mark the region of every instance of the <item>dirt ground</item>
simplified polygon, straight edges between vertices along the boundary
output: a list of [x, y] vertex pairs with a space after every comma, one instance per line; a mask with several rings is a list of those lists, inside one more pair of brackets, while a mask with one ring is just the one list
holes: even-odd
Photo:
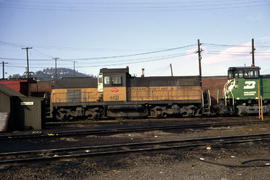
[[[241, 179], [246, 180], [269, 179], [270, 175], [270, 151], [269, 140], [263, 142], [234, 144], [223, 146], [219, 145], [161, 151], [115, 155], [111, 155], [92, 157], [88, 157], [73, 159], [67, 159], [19, 164], [10, 164], [0, 165], [0, 179], [95, 179], [176, 179], [194, 180], [201, 179], [236, 180]], [[62, 142], [63, 145], [94, 144], [99, 144], [111, 142], [130, 142], [149, 141], [175, 139], [181, 139], [195, 137], [241, 134], [269, 133], [270, 127], [269, 123], [267, 124], [215, 128], [211, 128], [200, 130], [193, 130], [191, 129], [183, 131], [157, 131], [141, 133], [129, 133], [117, 135], [105, 136], [91, 136], [71, 138], [60, 138], [51, 142], [47, 141], [47, 146], [58, 144]], [[23, 141], [19, 142], [11, 142], [0, 143], [0, 147], [6, 146], [6, 150], [16, 147], [18, 144], [18, 149], [25, 144]], [[241, 163], [246, 160], [263, 159], [265, 161], [257, 161], [245, 164], [252, 165], [255, 167], [244, 167]], [[28, 147], [38, 147], [38, 142], [32, 140], [28, 142]], [[263, 165], [267, 166], [258, 167]]]

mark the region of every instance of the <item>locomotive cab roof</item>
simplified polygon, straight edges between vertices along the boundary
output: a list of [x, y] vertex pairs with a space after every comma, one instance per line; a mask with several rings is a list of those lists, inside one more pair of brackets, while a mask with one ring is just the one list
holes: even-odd
[[228, 72], [228, 79], [237, 78], [258, 78], [260, 75], [260, 70], [261, 68], [256, 66], [253, 66], [249, 67], [229, 67]]
[[125, 73], [129, 74], [129, 68], [127, 67], [125, 68], [104, 68], [100, 69], [100, 73], [104, 73], [108, 74], [115, 73]]

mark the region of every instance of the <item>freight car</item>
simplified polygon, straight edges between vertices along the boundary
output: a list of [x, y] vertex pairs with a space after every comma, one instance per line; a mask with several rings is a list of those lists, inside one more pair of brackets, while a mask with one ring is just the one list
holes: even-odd
[[51, 96], [51, 112], [54, 118], [58, 120], [80, 118], [96, 119], [104, 117], [158, 117], [177, 116], [198, 116], [203, 113], [201, 107], [205, 104], [201, 86], [201, 80], [200, 76], [190, 76], [180, 77], [176, 76], [146, 77], [134, 77], [129, 74], [129, 69], [128, 68], [114, 69], [109, 69], [105, 68], [101, 69], [98, 78], [65, 78], [60, 80], [56, 80], [52, 89]]
[[[31, 78], [29, 81], [29, 87], [30, 95], [36, 97], [45, 97], [45, 98], [49, 96], [51, 92], [51, 81], [38, 81]], [[0, 80], [0, 84], [3, 84], [10, 88], [11, 88], [20, 93], [27, 96], [28, 94], [28, 84], [27, 82], [28, 80], [24, 78], [19, 78], [21, 79], [4, 79]]]
[[[0, 79], [0, 83], [3, 84], [8, 87], [15, 90], [16, 91], [24, 95], [27, 95], [28, 91], [28, 88], [27, 79], [2, 79], [1, 81]], [[32, 82], [32, 81], [33, 80], [29, 81]]]

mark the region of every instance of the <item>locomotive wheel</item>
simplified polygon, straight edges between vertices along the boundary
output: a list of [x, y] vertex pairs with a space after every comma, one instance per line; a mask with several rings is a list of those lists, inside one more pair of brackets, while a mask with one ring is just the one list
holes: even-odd
[[162, 113], [162, 111], [160, 110], [152, 109], [150, 112], [150, 116], [156, 118], [160, 118], [166, 113]]
[[151, 118], [152, 117], [156, 117], [156, 113], [155, 110], [151, 110], [150, 113]]
[[71, 121], [75, 119], [76, 118], [70, 115], [69, 114], [66, 118], [66, 120]]
[[239, 108], [237, 108], [237, 115], [240, 116], [244, 116], [248, 114], [244, 111], [246, 110], [243, 111], [243, 109]]
[[65, 114], [60, 112], [57, 112], [55, 116], [56, 120], [59, 121], [64, 121], [65, 119]]
[[163, 116], [165, 118], [169, 115], [167, 113], [163, 113], [162, 117]]
[[100, 117], [99, 109], [95, 108], [97, 109], [89, 109], [85, 111], [85, 116], [86, 116], [88, 120], [92, 120], [97, 119]]

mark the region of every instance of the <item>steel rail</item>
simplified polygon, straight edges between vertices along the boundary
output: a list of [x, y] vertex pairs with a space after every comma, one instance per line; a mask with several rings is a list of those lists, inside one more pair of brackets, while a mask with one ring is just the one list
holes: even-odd
[[190, 128], [197, 129], [201, 128], [218, 127], [237, 125], [258, 124], [265, 123], [269, 123], [270, 121], [265, 121], [257, 120], [249, 121], [239, 121], [221, 122], [201, 123], [182, 123], [178, 125], [165, 125], [146, 127], [132, 127], [124, 128], [106, 129], [84, 130], [86, 129], [80, 130], [58, 131], [43, 133], [43, 132], [35, 134], [24, 134], [4, 135], [0, 135], [0, 140], [15, 139], [22, 139], [47, 138], [51, 138], [60, 137], [71, 136], [90, 135], [94, 135], [115, 134], [123, 133], [136, 132], [143, 132], [157, 130], [165, 130], [182, 129], [186, 129]]
[[[64, 158], [73, 158], [87, 156], [93, 156], [111, 154], [128, 153], [133, 152], [152, 151], [173, 149], [180, 148], [195, 147], [200, 146], [222, 144], [242, 143], [269, 140], [270, 140], [270, 134], [255, 134], [251, 135], [226, 136], [212, 137], [197, 138], [167, 141], [148, 142], [138, 143], [115, 144], [111, 145], [89, 146], [76, 147], [66, 148], [37, 150], [27, 151], [0, 153], [0, 156], [4, 156], [4, 159], [0, 160], [0, 164], [2, 163], [6, 163], [23, 162], [39, 160], [46, 160]], [[27, 155], [38, 154], [38, 152], [40, 156], [32, 157], [19, 158], [5, 159], [9, 156]], [[70, 154], [59, 154], [45, 155], [42, 153], [65, 152], [69, 152], [78, 151], [80, 150], [87, 150], [87, 151]], [[100, 149], [104, 151], [98, 151], [90, 152], [90, 150], [96, 150]], [[126, 147], [131, 149], [118, 149]], [[166, 145], [164, 146], [154, 147], [158, 145]]]
[[[57, 126], [74, 125], [78, 124], [82, 125], [87, 124], [93, 124], [102, 125], [107, 124], [130, 123], [142, 123], [153, 122], [157, 123], [162, 122], [184, 122], [191, 121], [195, 122], [202, 121], [211, 121], [222, 120], [226, 121], [231, 120], [243, 120], [243, 117], [235, 116], [229, 116], [225, 117], [187, 117], [173, 118], [175, 117], [167, 118], [145, 118], [125, 119], [111, 119], [91, 121], [86, 120], [70, 121], [56, 121], [58, 122], [53, 121], [51, 122], [49, 121], [44, 124], [49, 127], [52, 126]], [[254, 117], [248, 116], [249, 119], [252, 118], [254, 119]]]

